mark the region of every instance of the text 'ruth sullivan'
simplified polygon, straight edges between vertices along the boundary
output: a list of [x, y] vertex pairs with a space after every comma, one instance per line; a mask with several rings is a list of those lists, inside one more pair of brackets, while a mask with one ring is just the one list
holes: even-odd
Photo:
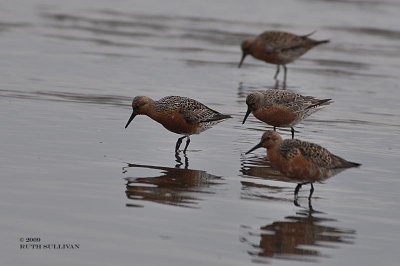
[[80, 248], [80, 244], [20, 244], [20, 249], [23, 250], [76, 250]]

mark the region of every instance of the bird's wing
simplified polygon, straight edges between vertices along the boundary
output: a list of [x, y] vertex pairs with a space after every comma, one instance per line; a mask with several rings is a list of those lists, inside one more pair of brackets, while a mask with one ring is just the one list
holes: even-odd
[[270, 53], [284, 52], [291, 51], [298, 49], [303, 49], [304, 47], [304, 42], [305, 42], [304, 38], [294, 35], [289, 35], [281, 33], [275, 33], [277, 34], [265, 35], [263, 39], [265, 52]]
[[313, 143], [297, 140], [285, 140], [280, 147], [281, 153], [283, 155], [288, 159], [290, 159], [300, 155], [304, 157], [307, 160], [319, 166], [323, 167], [327, 167], [329, 168], [332, 164], [332, 158], [331, 154], [328, 150], [324, 148], [319, 145]]
[[281, 155], [286, 159], [289, 160], [294, 158], [299, 155], [301, 155], [301, 153], [299, 149], [300, 144], [299, 146], [298, 140], [284, 140], [280, 146], [279, 150]]
[[331, 153], [326, 149], [317, 144], [302, 141], [301, 143], [300, 150], [302, 155], [310, 161], [314, 163], [319, 166], [324, 167], [330, 168], [332, 164], [332, 160]]
[[277, 91], [279, 90], [270, 90], [265, 93], [269, 94], [267, 96], [268, 101], [265, 102], [269, 105], [277, 105], [282, 106], [286, 108], [292, 112], [299, 112], [303, 110], [304, 108], [304, 99], [301, 95], [288, 90], [283, 91], [283, 90]]
[[188, 99], [188, 100], [182, 103], [181, 105], [180, 112], [185, 120], [189, 123], [197, 123], [208, 122], [214, 120], [215, 120], [215, 118], [219, 113], [198, 102], [194, 100]]

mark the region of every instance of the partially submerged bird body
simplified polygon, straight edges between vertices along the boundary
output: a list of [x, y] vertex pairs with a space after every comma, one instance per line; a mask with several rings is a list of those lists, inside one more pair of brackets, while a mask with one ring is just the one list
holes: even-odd
[[[348, 161], [338, 156], [333, 154], [321, 146], [320, 145], [296, 139], [287, 139], [283, 140], [281, 136], [275, 131], [266, 131], [261, 138], [261, 142], [251, 149], [246, 154], [251, 152], [256, 149], [263, 147], [267, 149], [267, 155], [272, 167], [278, 170], [293, 181], [299, 184], [295, 191], [295, 197], [302, 184], [321, 182], [330, 177], [348, 168], [361, 166], [360, 164]], [[312, 192], [311, 192], [309, 197], [311, 198]]]
[[297, 35], [289, 32], [273, 31], [266, 31], [256, 37], [249, 38], [243, 41], [241, 45], [242, 53], [242, 57], [238, 67], [240, 67], [247, 55], [251, 55], [255, 58], [269, 63], [277, 65], [277, 71], [274, 77], [276, 79], [279, 72], [279, 67], [281, 64], [284, 68], [285, 73], [284, 81], [286, 81], [286, 64], [293, 62], [312, 48], [318, 45], [329, 42], [329, 40], [323, 40], [319, 41], [308, 37], [313, 33], [305, 35]]
[[222, 114], [209, 108], [203, 104], [195, 100], [186, 97], [176, 96], [168, 96], [156, 101], [146, 96], [136, 96], [132, 102], [132, 107], [133, 111], [131, 116], [125, 127], [126, 129], [136, 115], [146, 115], [161, 124], [170, 131], [184, 136], [177, 141], [176, 152], [180, 145], [183, 138], [187, 137], [187, 143], [184, 151], [186, 151], [190, 141], [189, 136], [194, 134], [198, 134], [210, 128], [223, 120], [231, 117], [232, 116]]
[[251, 113], [258, 119], [274, 127], [290, 127], [292, 130], [292, 137], [294, 137], [294, 131], [293, 126], [300, 122], [307, 117], [321, 108], [331, 103], [329, 99], [320, 99], [310, 96], [304, 96], [288, 90], [272, 89], [262, 91], [257, 91], [249, 94], [246, 99], [246, 102], [248, 109], [244, 118], [243, 123], [245, 122], [249, 114]]

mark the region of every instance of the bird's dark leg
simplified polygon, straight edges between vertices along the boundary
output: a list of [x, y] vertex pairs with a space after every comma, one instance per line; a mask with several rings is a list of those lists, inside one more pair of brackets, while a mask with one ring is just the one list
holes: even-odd
[[180, 167], [183, 163], [182, 164], [182, 160], [177, 151], [175, 154], [175, 156], [177, 164], [176, 163], [175, 168], [180, 168]]
[[276, 127], [274, 125], [273, 130], [276, 131]]
[[294, 140], [294, 132], [295, 132], [293, 127], [291, 127], [292, 140], [293, 138]]
[[283, 65], [284, 71], [284, 80], [283, 83], [285, 87], [286, 85], [287, 72], [287, 68], [286, 65]]
[[274, 74], [274, 79], [277, 80], [277, 77], [280, 71], [280, 65], [277, 65], [277, 69], [275, 75]]
[[178, 138], [177, 142], [176, 143], [175, 153], [178, 153], [180, 145], [181, 145], [183, 138], [187, 137], [185, 136]]
[[182, 159], [180, 155], [178, 154], [180, 153], [175, 153], [175, 156], [176, 160], [174, 160], [178, 163], [175, 166], [175, 168], [180, 168], [184, 163], [184, 168], [187, 169], [189, 165], [189, 161], [188, 158], [185, 153], [183, 154], [184, 158], [184, 162], [183, 164]]
[[185, 147], [183, 151], [185, 154], [187, 149], [187, 148], [189, 145], [190, 141], [190, 137], [188, 136], [187, 135], [187, 139]]
[[302, 186], [303, 185], [299, 183], [298, 185], [297, 183], [297, 185], [294, 192], [295, 199], [299, 198], [298, 197], [298, 193], [300, 189]]
[[279, 89], [279, 80], [277, 79], [275, 79], [275, 84], [274, 88], [277, 89]]
[[300, 189], [302, 186], [303, 185], [299, 183], [298, 185], [297, 183], [297, 185], [294, 192], [294, 205], [299, 207], [300, 205], [298, 202], [298, 193]]
[[298, 203], [298, 199], [296, 197], [293, 202], [295, 206], [300, 207], [302, 206]]
[[184, 154], [185, 162], [185, 164], [184, 168], [187, 169], [188, 169], [189, 163], [188, 156], [187, 158], [186, 154]]
[[309, 199], [308, 204], [310, 213], [313, 212], [314, 212], [314, 210], [312, 206], [311, 199]]
[[311, 185], [310, 193], [308, 198], [310, 202], [313, 192], [314, 192], [314, 188], [313, 183], [310, 183]]

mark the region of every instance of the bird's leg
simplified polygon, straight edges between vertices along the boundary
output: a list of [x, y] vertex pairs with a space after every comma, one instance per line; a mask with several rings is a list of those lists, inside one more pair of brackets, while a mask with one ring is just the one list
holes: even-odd
[[182, 160], [177, 151], [175, 154], [175, 156], [177, 164], [176, 163], [175, 168], [180, 168], [180, 167], [183, 163], [182, 164]]
[[310, 214], [311, 216], [311, 212], [314, 212], [314, 210], [312, 206], [311, 199], [309, 199], [308, 203]]
[[189, 163], [188, 156], [187, 158], [186, 154], [184, 154], [185, 162], [184, 168], [187, 169], [188, 169]]
[[175, 153], [178, 153], [179, 152], [179, 148], [182, 142], [183, 138], [187, 137], [185, 136], [178, 138], [177, 142], [176, 143]]
[[295, 132], [293, 127], [291, 127], [292, 140], [293, 138], [294, 140], [294, 132]]
[[175, 153], [175, 156], [177, 164], [176, 163], [175, 168], [180, 168], [184, 163], [184, 169], [187, 169], [189, 165], [189, 162], [188, 158], [185, 153], [183, 154], [184, 158], [184, 162], [183, 164], [182, 159], [180, 155], [178, 154], [180, 153]]
[[293, 202], [295, 206], [300, 207], [302, 206], [298, 203], [298, 199], [296, 197]]
[[287, 73], [287, 69], [286, 65], [283, 65], [284, 71], [284, 79], [283, 83], [286, 88], [286, 83]]
[[302, 184], [300, 183], [298, 184], [297, 185], [294, 192], [294, 196], [297, 201], [298, 195], [298, 193], [300, 189], [302, 186]]
[[308, 198], [309, 200], [310, 202], [311, 200], [311, 198], [314, 191], [313, 183], [310, 183], [311, 185], [310, 193]]
[[276, 131], [276, 127], [274, 125], [273, 130]]
[[285, 80], [282, 84], [282, 90], [286, 90], [287, 88]]
[[275, 84], [274, 88], [277, 89], [279, 89], [279, 80], [277, 79], [275, 79]]
[[186, 153], [187, 148], [189, 145], [190, 141], [190, 137], [188, 136], [186, 136], [187, 138], [186, 144], [184, 149], [183, 152]]
[[274, 74], [274, 79], [277, 80], [277, 77], [280, 71], [280, 65], [277, 65], [277, 69], [275, 75]]

